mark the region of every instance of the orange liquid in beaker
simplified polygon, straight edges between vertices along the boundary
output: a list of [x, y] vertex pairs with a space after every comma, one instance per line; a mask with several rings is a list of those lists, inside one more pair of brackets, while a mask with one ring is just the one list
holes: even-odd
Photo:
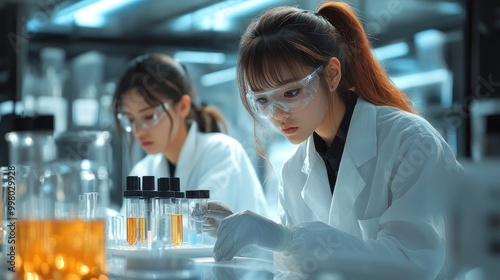
[[105, 230], [105, 222], [101, 220], [19, 220], [17, 224], [16, 239], [16, 267], [17, 279], [106, 279]]
[[171, 217], [171, 239], [173, 244], [177, 246], [181, 245], [183, 241], [183, 232], [182, 215], [180, 214], [172, 214]]

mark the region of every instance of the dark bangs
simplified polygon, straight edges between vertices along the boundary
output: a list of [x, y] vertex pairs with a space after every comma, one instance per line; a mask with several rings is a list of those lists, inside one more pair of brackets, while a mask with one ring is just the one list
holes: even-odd
[[125, 92], [126, 93], [133, 91], [143, 98], [146, 103], [151, 106], [156, 106], [162, 103], [160, 98], [161, 94], [158, 92], [168, 90], [172, 91], [163, 83], [156, 81], [152, 84], [155, 86], [150, 86], [146, 81], [152, 77], [149, 73], [134, 73], [130, 78], [130, 84], [128, 88]]
[[240, 50], [240, 59], [238, 67], [240, 82], [240, 91], [247, 93], [249, 86], [252, 91], [258, 91], [275, 87], [290, 81], [285, 74], [290, 73], [295, 80], [302, 79], [309, 69], [304, 69], [305, 66], [316, 67], [321, 64], [315, 65], [300, 48], [304, 45], [280, 38], [258, 37], [244, 48]]
[[145, 73], [136, 71], [136, 72], [131, 71], [122, 78], [118, 84], [114, 97], [114, 108], [115, 114], [120, 113], [122, 105], [122, 101], [125, 96], [133, 93], [137, 94], [144, 99], [147, 104], [151, 106], [156, 106], [162, 103], [161, 98], [162, 96], [161, 91], [173, 91], [167, 84], [163, 83], [155, 82], [150, 85], [144, 81], [151, 80], [151, 76], [149, 73]]

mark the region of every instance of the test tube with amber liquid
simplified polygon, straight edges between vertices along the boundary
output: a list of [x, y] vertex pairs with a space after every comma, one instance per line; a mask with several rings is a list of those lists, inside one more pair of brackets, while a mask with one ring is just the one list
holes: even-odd
[[182, 202], [184, 199], [184, 192], [175, 192], [175, 197], [171, 199], [171, 240], [173, 245], [178, 246], [182, 245], [183, 239], [183, 223], [182, 206]]
[[127, 190], [124, 192], [124, 196], [126, 211], [126, 235], [127, 243], [131, 246], [135, 245], [139, 237], [139, 231], [140, 225], [139, 221], [140, 213], [140, 198], [142, 195], [142, 191], [140, 191], [140, 181], [138, 176], [127, 176], [126, 181], [126, 186]]

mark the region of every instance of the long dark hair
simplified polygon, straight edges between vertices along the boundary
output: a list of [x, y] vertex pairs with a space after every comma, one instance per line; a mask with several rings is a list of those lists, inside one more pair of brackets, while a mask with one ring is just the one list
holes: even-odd
[[[113, 111], [115, 118], [115, 122], [118, 128], [120, 127], [117, 116], [121, 109], [123, 97], [128, 94], [133, 90], [141, 96], [150, 106], [156, 106], [162, 103], [161, 99], [168, 99], [175, 105], [180, 101], [183, 95], [189, 95], [193, 101], [190, 115], [188, 116], [186, 125], [191, 121], [197, 121], [200, 132], [227, 132], [227, 127], [226, 122], [218, 109], [212, 106], [207, 106], [193, 103], [197, 100], [197, 98], [190, 79], [184, 66], [166, 54], [153, 53], [139, 56], [131, 61], [117, 84], [113, 100]], [[167, 111], [167, 116], [171, 119], [171, 114]]]
[[[252, 111], [246, 99], [249, 85], [253, 90], [273, 87], [283, 83], [282, 69], [288, 69], [296, 79], [303, 78], [304, 67], [316, 68], [322, 65], [326, 65], [332, 57], [336, 57], [341, 62], [342, 77], [337, 89], [339, 96], [344, 103], [354, 96], [361, 97], [372, 104], [392, 106], [408, 112], [416, 113], [410, 104], [410, 99], [391, 82], [386, 72], [372, 55], [370, 44], [361, 23], [351, 8], [347, 3], [335, 2], [329, 2], [320, 6], [315, 13], [297, 8], [284, 6], [270, 9], [250, 23], [240, 42], [238, 63], [237, 67], [240, 96], [245, 108], [252, 116], [256, 120], [255, 124], [259, 123], [258, 118]], [[265, 157], [256, 129], [254, 129], [257, 148], [261, 156]], [[326, 80], [322, 78], [322, 85], [328, 93]], [[327, 95], [331, 103], [331, 96]]]

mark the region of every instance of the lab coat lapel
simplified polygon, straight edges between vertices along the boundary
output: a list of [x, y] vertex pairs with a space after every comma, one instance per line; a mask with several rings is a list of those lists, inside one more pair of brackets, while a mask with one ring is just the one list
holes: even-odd
[[329, 224], [349, 232], [360, 229], [356, 224], [350, 224], [354, 221], [357, 221], [356, 213], [354, 206], [357, 198], [366, 184], [360, 171], [361, 167], [369, 160], [376, 156], [377, 152], [376, 121], [376, 113], [374, 105], [368, 103], [362, 99], [358, 99], [350, 124], [348, 135], [341, 162], [332, 201], [331, 202], [329, 217]]
[[341, 162], [334, 192], [330, 207], [327, 208], [330, 209], [329, 216], [329, 224], [335, 227], [349, 231], [351, 230], [349, 224], [353, 220], [353, 216], [355, 215], [353, 207], [357, 197], [365, 186], [365, 182], [358, 171], [351, 156], [348, 152], [344, 151]]
[[301, 195], [305, 202], [317, 217], [320, 220], [326, 223], [328, 222], [328, 216], [331, 200], [331, 192], [329, 186], [327, 172], [322, 160], [315, 150], [312, 136], [307, 140], [306, 157], [301, 171], [306, 174], [307, 178], [304, 186], [301, 192]]

